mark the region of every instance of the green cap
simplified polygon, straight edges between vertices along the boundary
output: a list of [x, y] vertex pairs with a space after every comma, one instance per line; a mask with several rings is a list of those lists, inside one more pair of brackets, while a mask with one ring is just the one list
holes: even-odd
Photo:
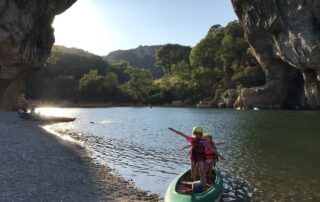
[[201, 127], [197, 126], [195, 127], [193, 127], [192, 133], [196, 133], [194, 132], [199, 133], [203, 133], [203, 129]]

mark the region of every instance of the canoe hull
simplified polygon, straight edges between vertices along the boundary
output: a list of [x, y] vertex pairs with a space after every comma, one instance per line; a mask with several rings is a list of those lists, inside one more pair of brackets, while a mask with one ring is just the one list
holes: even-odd
[[33, 114], [25, 112], [18, 111], [18, 113], [21, 118], [35, 121], [39, 121], [54, 122], [68, 122], [73, 121], [77, 118], [62, 117], [48, 116], [44, 116], [36, 114]]
[[223, 182], [221, 173], [218, 168], [216, 168], [215, 173], [216, 173], [216, 177], [214, 185], [205, 192], [203, 193], [199, 193], [185, 194], [177, 192], [176, 189], [177, 184], [181, 179], [189, 170], [183, 173], [174, 179], [174, 180], [169, 186], [166, 192], [165, 197], [165, 202], [219, 202], [223, 192]]
[[31, 120], [37, 121], [41, 121], [56, 122], [70, 122], [75, 120], [77, 118], [61, 117], [49, 117], [41, 116], [37, 116], [35, 117], [31, 117]]

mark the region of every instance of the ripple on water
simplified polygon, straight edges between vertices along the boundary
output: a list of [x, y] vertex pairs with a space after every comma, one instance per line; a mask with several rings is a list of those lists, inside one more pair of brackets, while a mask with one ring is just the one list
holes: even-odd
[[[104, 161], [117, 170], [119, 174], [128, 179], [132, 178], [138, 187], [163, 195], [168, 185], [176, 176], [189, 167], [188, 154], [177, 150], [186, 142], [166, 130], [168, 126], [183, 131], [194, 125], [203, 125], [206, 131], [214, 133], [214, 138], [224, 140], [226, 144], [218, 149], [228, 160], [218, 162], [223, 172], [225, 190], [223, 196], [224, 201], [312, 201], [320, 201], [319, 187], [320, 177], [318, 170], [320, 166], [320, 150], [318, 146], [320, 126], [319, 113], [315, 112], [269, 111], [246, 111], [236, 112], [231, 110], [191, 109], [154, 108], [146, 110], [137, 108], [109, 108], [107, 109], [81, 109], [78, 121], [66, 127], [64, 132], [75, 139], [82, 142], [89, 148], [97, 153], [97, 160]], [[89, 124], [90, 120], [100, 124]], [[111, 120], [111, 123], [104, 123], [105, 120]], [[153, 186], [156, 181], [157, 187]], [[116, 130], [116, 134], [111, 133]]]
[[[132, 179], [138, 187], [148, 190], [150, 186], [154, 186], [155, 178], [158, 184], [161, 183], [163, 188], [158, 190], [158, 194], [163, 195], [167, 186], [171, 181], [174, 178], [184, 170], [189, 167], [189, 162], [187, 154], [176, 150], [166, 150], [142, 147], [138, 145], [115, 139], [106, 139], [90, 135], [83, 134], [80, 136], [76, 133], [69, 131], [60, 131], [84, 142], [92, 150], [96, 152], [95, 158], [106, 162], [121, 175], [128, 179]], [[224, 185], [224, 192], [222, 201], [249, 200], [250, 193], [248, 193], [248, 189], [246, 184], [241, 178], [235, 178], [223, 171]], [[177, 164], [181, 168], [177, 170]]]

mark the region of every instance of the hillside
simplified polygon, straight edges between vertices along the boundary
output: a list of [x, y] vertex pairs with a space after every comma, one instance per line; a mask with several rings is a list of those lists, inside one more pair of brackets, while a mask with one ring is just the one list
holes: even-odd
[[155, 66], [155, 57], [156, 51], [162, 46], [158, 45], [153, 45], [155, 46], [140, 46], [134, 49], [114, 51], [103, 57], [106, 60], [111, 62], [115, 62], [123, 60], [129, 62], [131, 66], [140, 68], [144, 68], [150, 70], [150, 71], [154, 77], [158, 78], [162, 76], [163, 75], [163, 71]]
[[68, 48], [63, 46], [59, 46], [55, 45], [52, 49], [52, 53], [49, 59], [47, 64], [47, 68], [40, 70], [46, 72], [46, 75], [53, 77], [61, 75], [71, 75], [78, 79], [80, 78], [91, 69], [96, 69], [102, 74], [108, 73], [109, 64], [104, 61], [100, 56], [96, 55], [78, 48]]
[[[95, 55], [91, 53], [80, 49], [74, 48], [69, 48], [62, 46], [57, 46], [53, 46], [51, 55], [47, 61], [44, 68], [42, 68], [38, 71], [35, 72], [27, 78], [26, 83], [26, 94], [32, 99], [40, 99], [45, 98], [60, 97], [56, 94], [67, 94], [71, 97], [74, 93], [78, 87], [78, 83], [79, 79], [83, 77], [83, 75], [88, 73], [92, 69], [98, 70], [99, 74], [103, 75], [107, 74], [110, 70], [110, 65], [99, 56]], [[63, 92], [65, 90], [68, 92]]]

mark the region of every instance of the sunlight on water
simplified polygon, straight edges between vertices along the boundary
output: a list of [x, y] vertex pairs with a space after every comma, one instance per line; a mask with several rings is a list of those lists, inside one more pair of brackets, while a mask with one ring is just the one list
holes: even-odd
[[45, 116], [49, 116], [64, 117], [70, 117], [76, 113], [76, 110], [72, 110], [65, 108], [48, 107], [39, 107], [41, 108], [36, 108], [35, 111], [37, 113]]
[[113, 122], [110, 120], [104, 120], [98, 123], [103, 124], [109, 124]]
[[46, 125], [48, 126], [43, 126], [42, 128], [52, 134], [55, 135], [64, 140], [75, 143], [76, 144], [82, 145], [82, 146], [84, 145], [83, 142], [82, 142], [78, 140], [77, 140], [69, 135], [63, 133], [59, 133], [54, 130], [53, 130], [51, 125]]

